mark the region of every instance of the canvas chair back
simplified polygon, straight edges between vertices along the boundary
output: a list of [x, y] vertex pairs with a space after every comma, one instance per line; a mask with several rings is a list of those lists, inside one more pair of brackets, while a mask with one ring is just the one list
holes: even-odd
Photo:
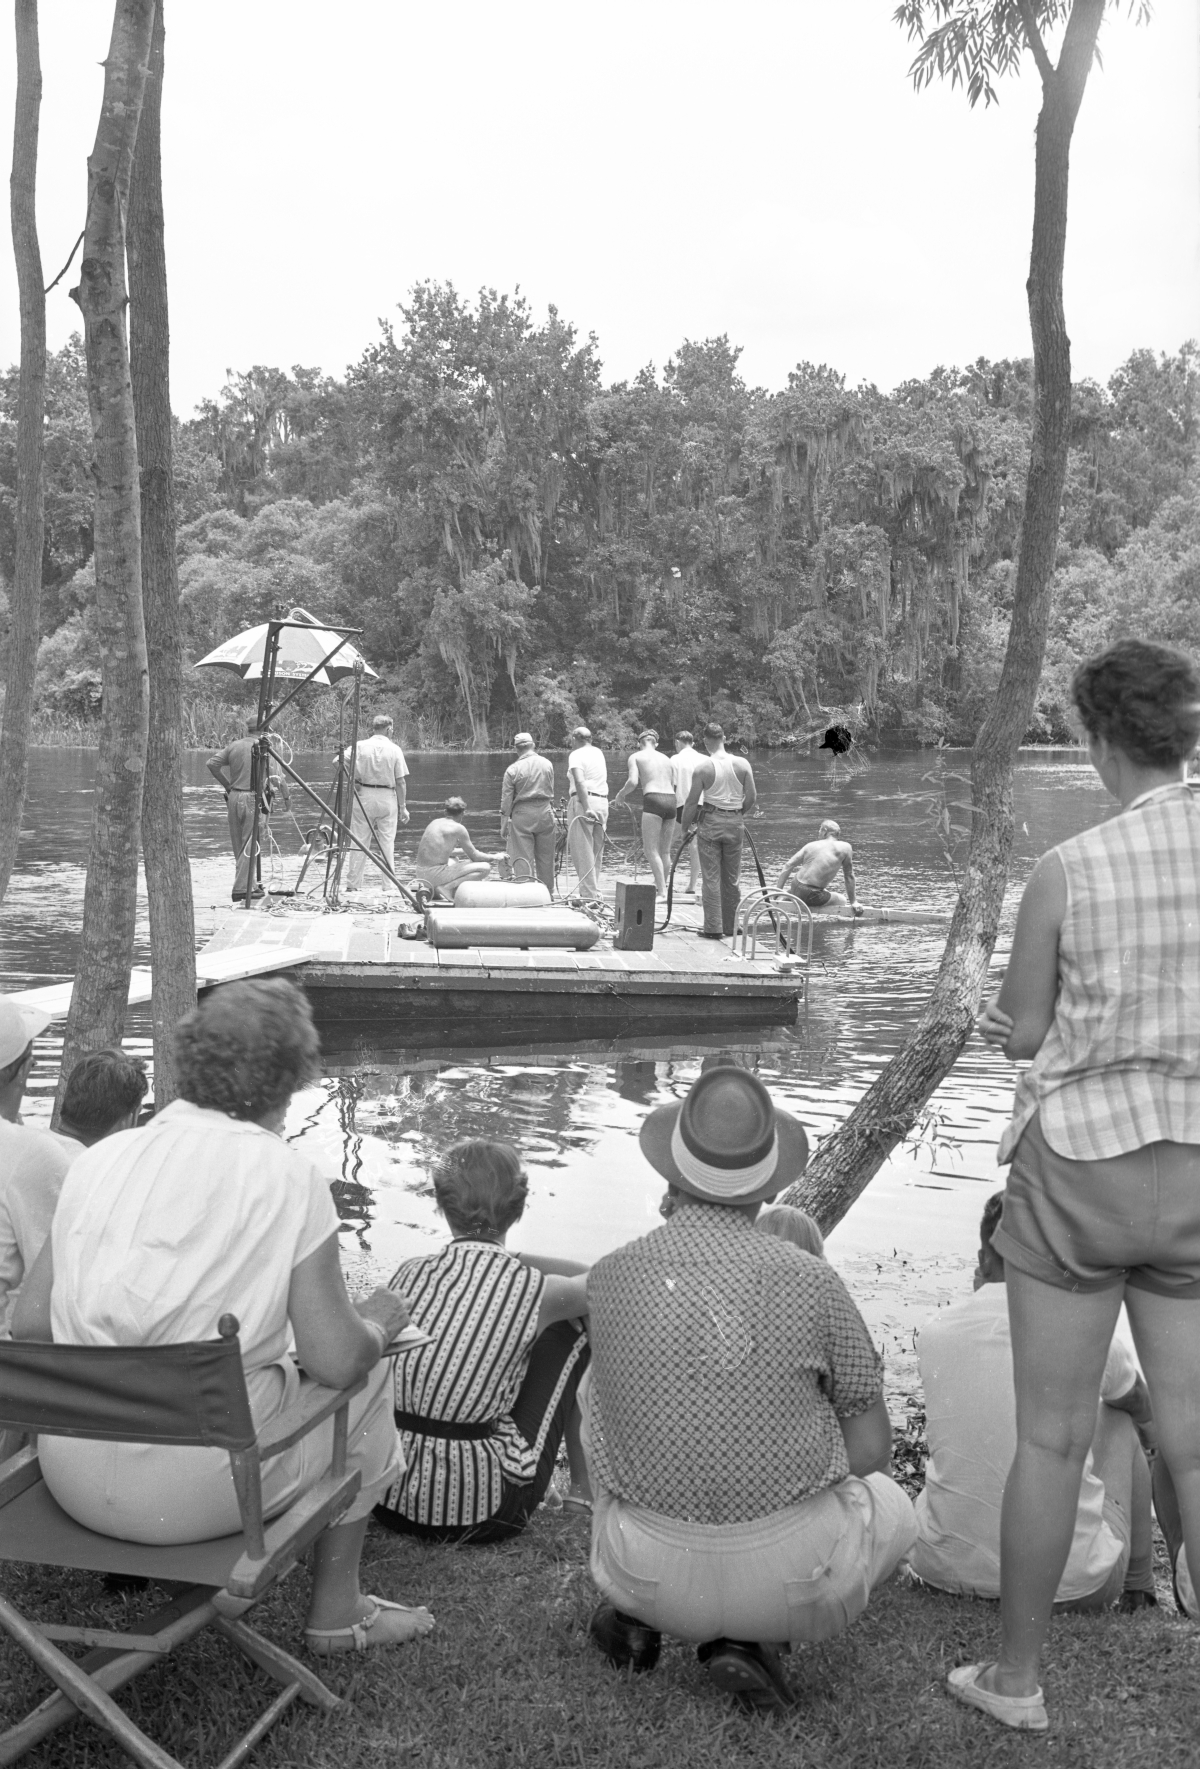
[[256, 1441], [234, 1316], [222, 1316], [222, 1326], [231, 1321], [233, 1331], [213, 1341], [146, 1347], [64, 1345], [26, 1342], [0, 1342], [0, 1427], [53, 1435], [162, 1445], [219, 1447], [231, 1451], [245, 1451]]

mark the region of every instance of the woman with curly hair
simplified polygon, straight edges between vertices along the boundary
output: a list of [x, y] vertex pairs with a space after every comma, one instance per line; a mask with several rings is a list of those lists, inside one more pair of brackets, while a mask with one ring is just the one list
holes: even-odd
[[[323, 1655], [405, 1642], [433, 1627], [431, 1614], [360, 1593], [359, 1562], [371, 1507], [401, 1471], [384, 1348], [410, 1317], [403, 1298], [383, 1288], [352, 1306], [341, 1274], [336, 1213], [326, 1177], [280, 1136], [290, 1096], [319, 1075], [317, 1038], [306, 998], [286, 979], [258, 979], [216, 989], [176, 1030], [175, 1049], [180, 1095], [144, 1128], [117, 1133], [82, 1153], [67, 1174], [48, 1241], [24, 1286], [13, 1337], [95, 1345], [159, 1345], [215, 1338], [222, 1313], [236, 1314], [251, 1410], [260, 1429], [295, 1402], [307, 1381], [343, 1388], [368, 1375], [367, 1387], [350, 1402], [347, 1467], [361, 1471], [361, 1489], [338, 1523], [318, 1537], [307, 1631], [310, 1649]], [[62, 1508], [95, 1532], [148, 1543], [201, 1541], [236, 1532], [241, 1524], [226, 1452], [48, 1437], [39, 1446], [44, 1479]], [[331, 1463], [333, 1420], [263, 1466], [264, 1513], [277, 1516], [327, 1473]], [[288, 1353], [293, 1339], [300, 1368]]]
[[[1048, 1723], [1039, 1680], [1040, 1659], [1058, 1584], [1070, 1551], [1084, 1461], [1096, 1426], [1100, 1383], [1119, 1310], [1125, 1304], [1150, 1394], [1163, 1472], [1155, 1479], [1159, 1516], [1176, 1515], [1175, 1567], [1181, 1607], [1198, 1614], [1188, 1569], [1200, 1566], [1200, 972], [1200, 805], [1185, 776], [1200, 734], [1200, 674], [1189, 659], [1160, 645], [1130, 639], [1081, 665], [1072, 688], [1093, 764], [1120, 813], [1054, 848], [1036, 866], [1022, 897], [1007, 973], [977, 1022], [982, 1036], [1014, 1060], [1033, 1059], [1016, 1086], [1013, 1117], [998, 1154], [1012, 1166], [993, 1246], [1004, 1260], [1016, 1394], [1017, 1449], [1004, 1492], [1001, 1520], [1001, 1650], [996, 1662], [958, 1667], [949, 1677], [953, 1694], [1011, 1727], [1043, 1731]], [[1178, 1508], [1165, 1503], [1173, 1482]]]

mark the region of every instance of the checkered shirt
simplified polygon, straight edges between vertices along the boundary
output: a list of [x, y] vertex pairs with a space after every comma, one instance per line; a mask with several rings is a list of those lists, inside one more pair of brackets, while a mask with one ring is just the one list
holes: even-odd
[[1056, 1153], [1074, 1160], [1100, 1160], [1127, 1153], [1159, 1140], [1200, 1144], [1200, 804], [1186, 786], [1155, 791], [1108, 821], [1056, 847], [1067, 883], [1067, 906], [1059, 941], [1059, 994], [1054, 1021], [1038, 1053], [1016, 1084], [1013, 1118], [1000, 1144], [998, 1160], [1009, 1162], [1024, 1129], [1037, 1111], [1046, 1141]]
[[740, 1523], [768, 1515], [842, 1480], [850, 1472], [838, 1419], [865, 1412], [881, 1393], [881, 1364], [864, 1323], [837, 1274], [823, 1261], [756, 1229], [742, 1213], [720, 1207], [685, 1202], [663, 1227], [599, 1260], [588, 1275], [589, 1335], [592, 1345], [591, 1447], [595, 1472], [605, 1489], [664, 1516], [704, 1524]]

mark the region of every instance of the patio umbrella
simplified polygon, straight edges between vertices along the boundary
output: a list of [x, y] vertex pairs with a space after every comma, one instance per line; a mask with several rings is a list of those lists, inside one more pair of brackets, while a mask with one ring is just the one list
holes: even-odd
[[[294, 608], [284, 618], [304, 624], [285, 627], [279, 632], [275, 679], [301, 681], [339, 644], [340, 634], [325, 627], [303, 608]], [[269, 624], [265, 623], [240, 633], [216, 648], [193, 666], [227, 669], [250, 681], [262, 679]], [[356, 661], [361, 661], [366, 678], [378, 679], [377, 673], [361, 659], [361, 655], [348, 641], [310, 678], [314, 684], [331, 686], [353, 675]]]

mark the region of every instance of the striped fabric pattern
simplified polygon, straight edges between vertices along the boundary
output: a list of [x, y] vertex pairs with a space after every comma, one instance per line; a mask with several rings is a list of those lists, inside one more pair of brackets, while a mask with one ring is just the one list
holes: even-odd
[[535, 1335], [546, 1278], [494, 1243], [454, 1240], [442, 1252], [405, 1261], [389, 1285], [407, 1299], [414, 1323], [431, 1336], [432, 1343], [396, 1359], [395, 1404], [397, 1411], [459, 1424], [499, 1421], [494, 1435], [475, 1440], [448, 1439], [400, 1428], [406, 1471], [383, 1502], [418, 1523], [436, 1528], [481, 1523], [501, 1504], [504, 1477], [521, 1482], [533, 1479], [541, 1446], [528, 1444], [509, 1414], [523, 1381]]
[[1058, 1002], [1054, 1022], [1039, 1052], [1017, 1083], [1012, 1121], [1000, 1143], [998, 1160], [1009, 1162], [1022, 1132], [1037, 1111], [1048, 1146], [1068, 1159], [1100, 1161], [1164, 1140], [1200, 1144], [1200, 804], [1190, 789], [1181, 784], [1145, 795], [1118, 816], [1056, 847], [1067, 883], [1067, 908], [1060, 937]]

